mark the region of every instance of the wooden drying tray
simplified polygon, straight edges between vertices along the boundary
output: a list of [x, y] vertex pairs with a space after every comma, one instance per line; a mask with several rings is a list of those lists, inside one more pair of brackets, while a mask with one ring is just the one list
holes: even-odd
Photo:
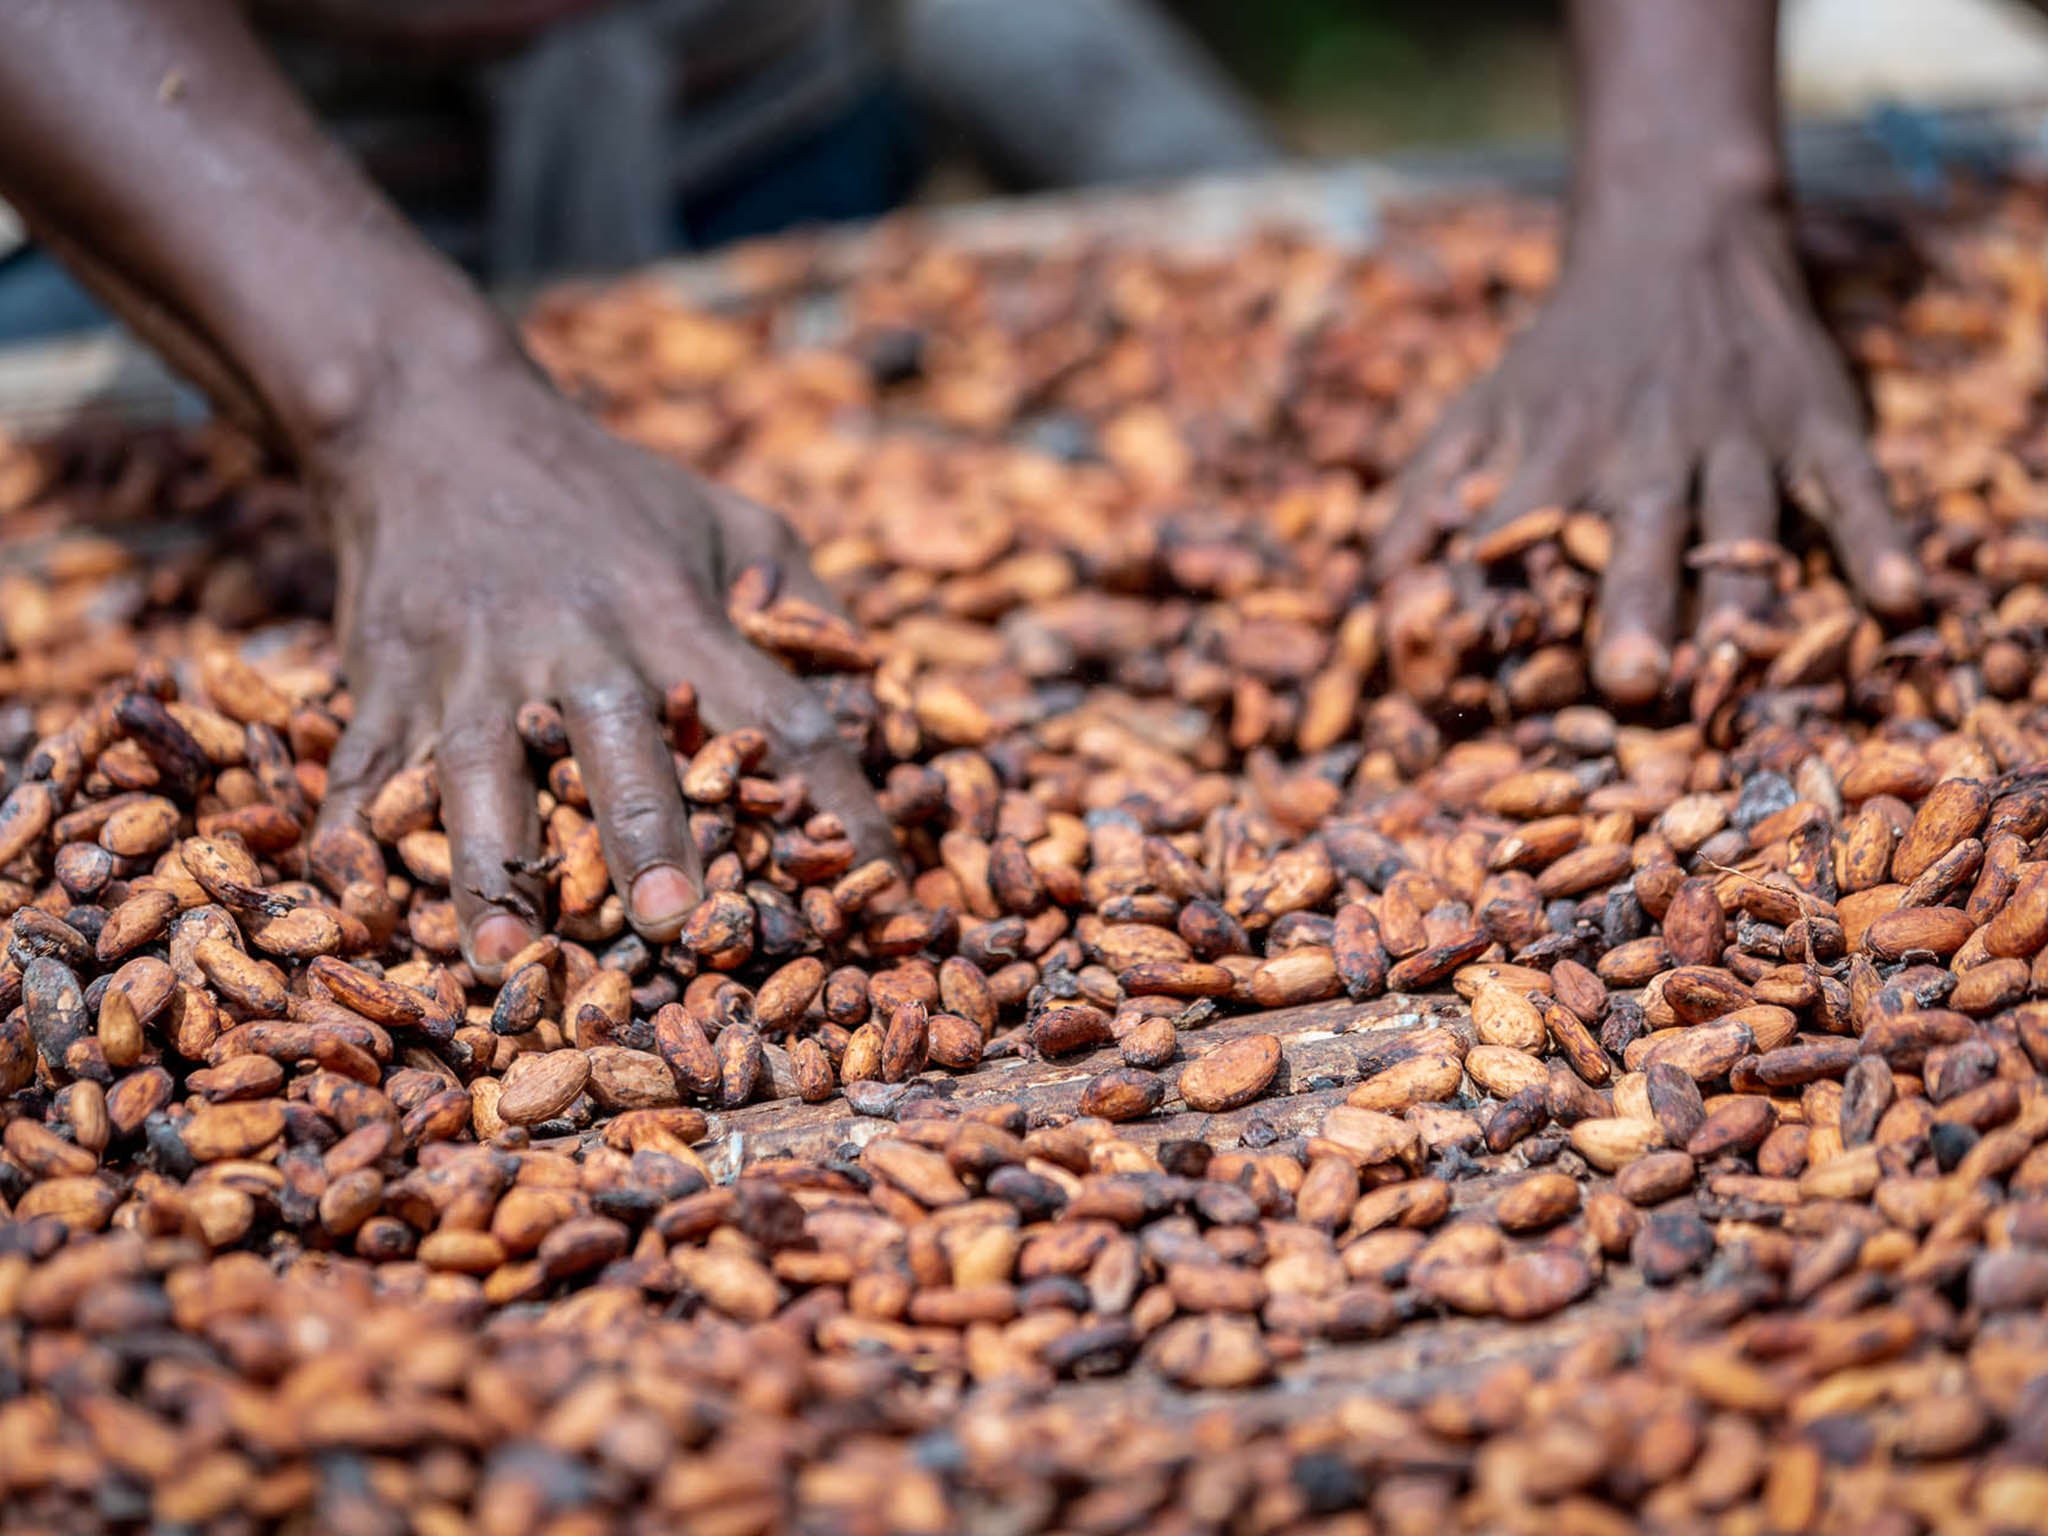
[[[834, 226], [814, 235], [818, 272], [827, 279], [857, 269], [879, 233], [911, 224], [964, 250], [1031, 250], [1081, 239], [1192, 251], [1215, 250], [1255, 228], [1293, 228], [1344, 244], [1369, 246], [1388, 207], [1486, 187], [1548, 193], [1562, 185], [1563, 160], [1555, 144], [1405, 154], [1244, 176], [1195, 180], [1147, 190], [1097, 189], [911, 210], [874, 224]], [[199, 408], [154, 358], [122, 333], [112, 330], [0, 349], [0, 430], [43, 431], [87, 409], [156, 424]], [[1829, 202], [1895, 201], [1922, 194], [1910, 156], [1901, 158], [1896, 120], [1859, 119], [1797, 123], [1790, 134], [1795, 179], [1806, 196]], [[2048, 161], [2048, 105], [1950, 110], [1909, 119], [1913, 132], [1955, 162], [1994, 170], [2041, 169]], [[714, 254], [655, 264], [647, 272], [698, 303], [717, 304], [736, 295], [732, 269], [725, 256]], [[505, 307], [517, 309], [527, 294], [503, 293]]]
[[[1346, 244], [1369, 246], [1388, 207], [1485, 185], [1548, 191], [1558, 185], [1561, 162], [1554, 148], [1521, 152], [1405, 157], [1131, 192], [1060, 194], [927, 210], [813, 236], [813, 270], [828, 281], [857, 269], [880, 232], [907, 222], [964, 250], [1028, 250], [1084, 239], [1193, 250], [1221, 248], [1253, 228], [1294, 228]], [[1538, 1370], [1578, 1344], [1607, 1334], [1641, 1338], [1665, 1305], [1682, 1304], [1697, 1282], [1653, 1292], [1628, 1271], [1617, 1271], [1587, 1300], [1536, 1324], [1449, 1317], [1411, 1324], [1381, 1341], [1313, 1348], [1263, 1389], [1227, 1394], [1182, 1391], [1140, 1368], [1114, 1381], [1063, 1383], [1053, 1391], [1076, 1409], [1144, 1413], [1175, 1422], [1223, 1406], [1250, 1423], [1283, 1423], [1332, 1410], [1358, 1395], [1413, 1404], [1440, 1390], [1469, 1386], [1501, 1364], [1524, 1360]], [[1471, 1039], [1469, 1013], [1456, 997], [1430, 996], [1325, 1004], [1224, 1018], [1184, 1037], [1189, 1056], [1253, 1032], [1280, 1038], [1285, 1066], [1272, 1093], [1244, 1109], [1213, 1115], [1192, 1110], [1171, 1093], [1159, 1113], [1122, 1129], [1143, 1146], [1183, 1137], [1234, 1147], [1257, 1124], [1260, 1143], [1307, 1135], [1355, 1083], [1358, 1048], [1427, 1026], [1447, 1027]], [[177, 412], [180, 394], [160, 366], [125, 337], [109, 333], [0, 351], [0, 429], [34, 431], [88, 410], [159, 423]], [[807, 1106], [784, 1100], [715, 1116], [705, 1150], [715, 1171], [726, 1178], [773, 1159], [833, 1157], [876, 1136], [891, 1122], [853, 1113], [843, 1100]], [[1911, 179], [1865, 123], [1803, 124], [1793, 134], [1794, 173], [1806, 194], [1832, 201], [1884, 201], [1914, 195]], [[1015, 1100], [1037, 1116], [1072, 1114], [1089, 1077], [1121, 1062], [1114, 1048], [1056, 1061], [1006, 1059], [944, 1084], [955, 1102]], [[1984, 166], [2037, 169], [2048, 161], [2048, 112], [2030, 107], [1939, 114], [1928, 120], [1943, 145]], [[731, 264], [715, 255], [660, 264], [650, 274], [699, 304], [717, 305], [736, 295]], [[1452, 1183], [1454, 1214], [1483, 1207], [1522, 1171], [1514, 1155], [1476, 1158], [1481, 1169]]]
[[[1200, 1139], [1232, 1147], [1257, 1123], [1266, 1126], [1268, 1141], [1315, 1133], [1324, 1112], [1357, 1085], [1357, 1051], [1431, 1025], [1451, 1028], [1473, 1043], [1468, 1009], [1456, 996], [1386, 997], [1362, 1004], [1332, 1002], [1221, 1017], [1207, 1026], [1181, 1031], [1182, 1057], [1159, 1072], [1169, 1088], [1159, 1112], [1121, 1127], [1125, 1138], [1148, 1148], [1173, 1139]], [[761, 1162], [779, 1159], [829, 1160], [843, 1148], [859, 1148], [891, 1125], [888, 1119], [857, 1115], [841, 1097], [814, 1106], [776, 1100], [713, 1116], [705, 1144], [714, 1173], [726, 1179]], [[924, 1082], [938, 1081], [951, 1105], [1021, 1104], [1034, 1124], [1075, 1115], [1084, 1086], [1095, 1074], [1123, 1064], [1118, 1049], [1113, 1046], [1058, 1059], [999, 1058], [957, 1078], [930, 1072]], [[1272, 1091], [1246, 1108], [1214, 1114], [1188, 1109], [1177, 1094], [1177, 1078], [1188, 1061], [1229, 1041], [1260, 1033], [1270, 1033], [1281, 1041], [1283, 1065]]]
[[[1183, 1059], [1162, 1070], [1170, 1091], [1159, 1112], [1119, 1128], [1124, 1138], [1150, 1148], [1175, 1139], [1199, 1139], [1221, 1149], [1252, 1142], [1266, 1145], [1316, 1133], [1324, 1114], [1356, 1085], [1360, 1050], [1383, 1050], [1404, 1035], [1425, 1028], [1447, 1028], [1473, 1044], [1470, 1010], [1456, 995], [1385, 996], [1367, 1003], [1331, 1002], [1230, 1016], [1182, 1033]], [[1517, 1360], [1539, 1370], [1571, 1348], [1603, 1334], [1640, 1334], [1662, 1307], [1680, 1302], [1689, 1287], [1651, 1290], [1629, 1271], [1616, 1271], [1590, 1299], [1534, 1324], [1451, 1317], [1410, 1324], [1384, 1340], [1314, 1348], [1255, 1393], [1188, 1393], [1139, 1368], [1113, 1381], [1065, 1384], [1055, 1390], [1076, 1400], [1177, 1419], [1223, 1406], [1261, 1422], [1283, 1422], [1332, 1410], [1357, 1393], [1409, 1405]], [[781, 1159], [832, 1160], [887, 1131], [890, 1120], [855, 1114], [841, 1098], [812, 1106], [777, 1100], [714, 1116], [702, 1151], [721, 1180]], [[1063, 1059], [1005, 1059], [945, 1082], [951, 1104], [1021, 1103], [1035, 1122], [1074, 1114], [1087, 1080], [1122, 1063], [1117, 1049], [1109, 1047]], [[1283, 1067], [1269, 1095], [1239, 1110], [1210, 1114], [1187, 1108], [1171, 1086], [1188, 1060], [1253, 1033], [1271, 1033], [1282, 1042]], [[1484, 1206], [1526, 1172], [1518, 1157], [1481, 1154], [1473, 1158], [1480, 1170], [1451, 1182], [1453, 1216]], [[1607, 1185], [1597, 1174], [1584, 1181], [1588, 1191]]]
[[[1410, 179], [1379, 165], [1360, 165], [1183, 183], [1151, 191], [1104, 190], [997, 200], [911, 211], [873, 224], [853, 224], [794, 235], [815, 249], [817, 273], [829, 280], [856, 269], [879, 233], [908, 223], [967, 250], [1033, 249], [1079, 237], [1157, 245], [1165, 231], [1177, 249], [1219, 248], [1253, 227], [1281, 226], [1314, 231], [1326, 238], [1365, 241], [1376, 231], [1378, 209], [1389, 197], [1415, 194]], [[86, 409], [149, 425], [198, 408], [155, 357], [121, 331], [109, 330], [0, 349], [0, 430], [47, 430]], [[659, 262], [641, 274], [670, 285], [694, 302], [719, 306], [743, 292], [724, 253]], [[516, 312], [532, 293], [503, 291], [497, 297], [506, 310]]]

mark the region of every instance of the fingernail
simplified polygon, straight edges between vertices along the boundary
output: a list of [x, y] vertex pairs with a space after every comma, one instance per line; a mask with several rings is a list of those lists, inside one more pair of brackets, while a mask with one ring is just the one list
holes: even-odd
[[1712, 653], [1724, 645], [1731, 644], [1749, 616], [1740, 605], [1730, 604], [1715, 608], [1700, 622], [1698, 636], [1702, 649]]
[[1633, 634], [1620, 636], [1602, 645], [1596, 654], [1594, 666], [1595, 679], [1601, 691], [1612, 701], [1624, 705], [1641, 705], [1652, 701], [1663, 688], [1670, 664], [1668, 648], [1647, 635]]
[[472, 960], [479, 965], [493, 968], [500, 967], [531, 942], [532, 936], [522, 922], [511, 916], [500, 913], [486, 918], [478, 925], [471, 943]]
[[656, 866], [645, 871], [633, 881], [630, 891], [630, 903], [635, 923], [643, 928], [659, 929], [680, 925], [696, 902], [697, 894], [692, 884], [680, 870], [670, 866]]
[[1917, 565], [1905, 555], [1894, 552], [1881, 556], [1872, 570], [1870, 600], [1887, 611], [1895, 611], [1912, 607], [1920, 600], [1920, 577]]

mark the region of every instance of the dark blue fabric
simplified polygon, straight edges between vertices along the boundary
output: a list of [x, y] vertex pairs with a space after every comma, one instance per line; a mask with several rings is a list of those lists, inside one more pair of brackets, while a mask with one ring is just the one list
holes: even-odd
[[70, 278], [63, 268], [36, 247], [18, 250], [0, 262], [0, 343], [37, 339], [103, 327], [111, 322], [92, 297]]
[[703, 249], [808, 223], [865, 219], [879, 216], [902, 203], [914, 188], [923, 168], [923, 139], [912, 107], [896, 89], [885, 85], [855, 104], [839, 120], [779, 149], [770, 160], [738, 174], [722, 186], [694, 196], [680, 212], [678, 235], [686, 248]]

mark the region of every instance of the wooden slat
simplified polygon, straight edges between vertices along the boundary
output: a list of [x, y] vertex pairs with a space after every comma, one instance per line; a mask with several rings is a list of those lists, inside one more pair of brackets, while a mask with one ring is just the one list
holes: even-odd
[[[1142, 1364], [1116, 1381], [1059, 1383], [1043, 1401], [1091, 1411], [1138, 1412], [1177, 1422], [1226, 1406], [1241, 1424], [1278, 1425], [1331, 1412], [1359, 1395], [1410, 1407], [1445, 1389], [1467, 1389], [1500, 1366], [1522, 1361], [1540, 1373], [1559, 1357], [1591, 1340], [1619, 1332], [1639, 1334], [1696, 1288], [1696, 1282], [1662, 1291], [1645, 1286], [1631, 1270], [1612, 1270], [1593, 1297], [1536, 1323], [1447, 1316], [1415, 1321], [1382, 1341], [1314, 1346], [1262, 1388], [1226, 1393], [1190, 1392], [1154, 1376]], [[1146, 1147], [1175, 1138], [1200, 1138], [1219, 1148], [1239, 1145], [1256, 1124], [1263, 1144], [1314, 1133], [1328, 1107], [1341, 1103], [1357, 1079], [1356, 1056], [1366, 1046], [1384, 1047], [1405, 1033], [1438, 1026], [1472, 1039], [1468, 1007], [1455, 996], [1399, 997], [1358, 1004], [1335, 1002], [1230, 1017], [1183, 1035], [1186, 1059], [1248, 1034], [1270, 1032], [1282, 1041], [1283, 1074], [1270, 1095], [1240, 1110], [1213, 1115], [1189, 1110], [1171, 1095], [1159, 1114], [1119, 1127], [1121, 1136]], [[709, 1159], [725, 1178], [774, 1158], [823, 1158], [887, 1131], [890, 1120], [856, 1115], [839, 1099], [819, 1106], [772, 1101], [715, 1117]], [[954, 1103], [1021, 1102], [1034, 1121], [1074, 1114], [1082, 1088], [1094, 1074], [1121, 1062], [1114, 1047], [1063, 1060], [1014, 1059], [946, 1082]], [[1451, 1182], [1453, 1216], [1479, 1210], [1528, 1172], [1520, 1151], [1472, 1158]], [[1589, 1191], [1608, 1186], [1606, 1177], [1589, 1173], [1583, 1181]], [[1177, 1078], [1179, 1064], [1161, 1074]]]
[[1582, 1344], [1612, 1335], [1642, 1335], [1699, 1290], [1698, 1281], [1658, 1291], [1643, 1284], [1631, 1270], [1612, 1270], [1594, 1296], [1545, 1319], [1529, 1322], [1447, 1316], [1414, 1322], [1385, 1339], [1359, 1343], [1314, 1346], [1302, 1359], [1282, 1368], [1271, 1383], [1251, 1390], [1191, 1391], [1167, 1382], [1141, 1365], [1125, 1376], [1111, 1380], [1063, 1383], [1049, 1390], [1048, 1399], [1083, 1408], [1098, 1405], [1174, 1421], [1225, 1408], [1244, 1426], [1277, 1425], [1330, 1414], [1349, 1400], [1363, 1397], [1410, 1408], [1443, 1391], [1467, 1391], [1501, 1367], [1522, 1362], [1541, 1376], [1554, 1362]]
[[[1358, 1048], [1430, 1026], [1452, 1027], [1470, 1039], [1469, 1013], [1459, 998], [1398, 996], [1363, 1003], [1329, 1002], [1228, 1017], [1182, 1034], [1182, 1060], [1161, 1071], [1171, 1087], [1160, 1113], [1121, 1128], [1128, 1138], [1144, 1146], [1175, 1138], [1205, 1139], [1217, 1146], [1235, 1145], [1256, 1121], [1281, 1138], [1307, 1133], [1356, 1080]], [[708, 1160], [724, 1178], [766, 1159], [830, 1157], [840, 1146], [861, 1146], [892, 1125], [890, 1120], [855, 1114], [842, 1098], [810, 1106], [785, 1098], [713, 1116]], [[1057, 1060], [1017, 1058], [993, 1062], [959, 1078], [929, 1072], [923, 1080], [956, 1104], [1019, 1103], [1035, 1123], [1075, 1113], [1085, 1084], [1097, 1073], [1122, 1064], [1115, 1046]], [[1172, 1089], [1185, 1062], [1228, 1041], [1267, 1032], [1281, 1041], [1283, 1068], [1270, 1095], [1240, 1110], [1212, 1114], [1186, 1109]]]
[[[1439, 1467], [1447, 1450], [1456, 1459], [1462, 1449], [1407, 1435], [1399, 1420], [1381, 1421], [1372, 1405], [1414, 1410], [1441, 1393], [1463, 1398], [1500, 1369], [1520, 1364], [1541, 1380], [1570, 1352], [1590, 1342], [1615, 1340], [1636, 1347], [1703, 1288], [1696, 1281], [1654, 1292], [1625, 1272], [1615, 1272], [1597, 1295], [1547, 1319], [1531, 1323], [1446, 1317], [1413, 1322], [1391, 1337], [1367, 1343], [1317, 1346], [1262, 1387], [1194, 1391], [1164, 1380], [1141, 1362], [1123, 1377], [1063, 1382], [1032, 1391], [1013, 1411], [1044, 1413], [1061, 1434], [1074, 1422], [1099, 1424], [1107, 1442], [1124, 1426], [1139, 1425], [1171, 1434], [1188, 1433], [1206, 1416], [1224, 1414], [1239, 1440], [1297, 1425], [1315, 1424], [1319, 1440], [1334, 1424], [1373, 1443], [1377, 1457], [1423, 1469]], [[1019, 1530], [1001, 1504], [970, 1505], [963, 1512], [965, 1530]]]

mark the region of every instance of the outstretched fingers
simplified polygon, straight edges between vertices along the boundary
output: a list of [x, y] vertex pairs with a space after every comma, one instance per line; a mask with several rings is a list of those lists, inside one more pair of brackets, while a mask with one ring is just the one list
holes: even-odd
[[654, 701], [636, 675], [623, 674], [568, 689], [560, 701], [564, 721], [595, 815], [608, 868], [634, 927], [646, 939], [664, 943], [676, 937], [700, 896], [702, 876], [667, 739], [658, 726]]
[[1690, 523], [1682, 477], [1654, 478], [1626, 496], [1615, 518], [1613, 546], [1602, 584], [1600, 637], [1593, 659], [1594, 680], [1608, 698], [1623, 705], [1638, 706], [1652, 701], [1665, 687], [1671, 663], [1671, 643], [1677, 624], [1684, 552]]
[[513, 723], [514, 704], [495, 690], [469, 686], [451, 695], [434, 751], [444, 823], [449, 839], [452, 889], [465, 955], [481, 980], [496, 982], [505, 964], [539, 933], [543, 925], [542, 893], [536, 873], [541, 844], [535, 793], [524, 748]]
[[1473, 537], [1480, 540], [1538, 509], [1569, 505], [1583, 497], [1590, 479], [1588, 458], [1595, 441], [1585, 411], [1568, 403], [1549, 416], [1533, 434], [1500, 493], [1473, 526]]
[[1888, 503], [1880, 473], [1861, 434], [1845, 424], [1825, 420], [1808, 429], [1801, 457], [1803, 466], [1809, 470], [1826, 505], [1819, 511], [1855, 588], [1871, 606], [1889, 617], [1909, 617], [1920, 607], [1923, 591], [1919, 568]]
[[1454, 403], [1401, 476], [1394, 518], [1375, 540], [1374, 562], [1383, 581], [1427, 558], [1439, 537], [1455, 522], [1459, 479], [1481, 459], [1492, 437], [1490, 392], [1482, 382]]
[[1774, 591], [1768, 557], [1775, 550], [1779, 512], [1779, 488], [1769, 457], [1760, 443], [1751, 435], [1735, 434], [1715, 445], [1702, 465], [1699, 511], [1703, 560], [1697, 633], [1702, 643], [1710, 646], [1765, 610]]
[[387, 667], [370, 668], [358, 686], [355, 714], [327, 763], [326, 786], [318, 817], [318, 829], [363, 828], [368, 803], [385, 781], [407, 762], [416, 727], [416, 703], [410, 672], [402, 663]]
[[736, 639], [734, 652], [699, 683], [708, 716], [722, 729], [753, 725], [768, 735], [771, 759], [784, 771], [799, 774], [808, 786], [813, 804], [838, 817], [861, 858], [900, 861], [895, 835], [857, 758], [841, 737], [830, 713], [814, 691], [766, 655]]
[[776, 569], [781, 588], [841, 617], [847, 617], [842, 603], [811, 567], [805, 546], [785, 518], [724, 487], [712, 487], [713, 504], [720, 521], [720, 563], [727, 586], [749, 566], [766, 565]]

